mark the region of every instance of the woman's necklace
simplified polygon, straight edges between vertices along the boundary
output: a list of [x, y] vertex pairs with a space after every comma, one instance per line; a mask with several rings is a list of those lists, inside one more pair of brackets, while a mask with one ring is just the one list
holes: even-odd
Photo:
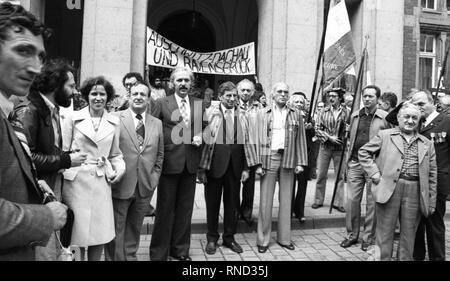
[[95, 132], [97, 132], [99, 128], [103, 114], [99, 117], [93, 117], [91, 114], [91, 119], [93, 126]]

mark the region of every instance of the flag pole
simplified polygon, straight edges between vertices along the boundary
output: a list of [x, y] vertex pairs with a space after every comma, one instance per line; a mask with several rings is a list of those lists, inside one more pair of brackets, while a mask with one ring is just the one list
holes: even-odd
[[450, 50], [450, 43], [448, 47], [447, 47], [443, 62], [443, 66], [441, 70], [440, 75], [438, 79], [438, 84], [436, 93], [434, 96], [434, 103], [436, 106], [437, 101], [437, 97], [439, 93], [442, 79], [443, 79], [446, 72], [447, 63], [448, 57]]
[[[361, 91], [364, 73], [364, 64], [366, 63], [367, 55], [367, 43], [369, 38], [370, 37], [366, 36], [365, 41], [365, 47], [364, 47], [359, 67], [357, 81], [356, 83], [355, 96], [352, 103], [352, 108], [348, 118], [350, 118], [355, 110], [356, 100], [361, 99], [361, 95], [357, 93]], [[345, 129], [344, 137], [342, 143], [343, 143], [343, 147], [336, 176], [332, 198], [329, 211], [331, 215], [334, 203], [336, 195], [343, 164], [344, 159], [347, 145], [347, 141], [349, 138], [349, 127], [347, 130], [345, 122], [343, 122], [340, 127], [342, 128], [342, 125]], [[338, 130], [341, 131], [342, 129]]]
[[311, 123], [312, 113], [314, 106], [316, 103], [316, 92], [321, 63], [323, 57], [324, 49], [326, 34], [328, 20], [328, 16], [330, 5], [330, 1], [332, 0], [325, 0], [324, 3], [324, 20], [322, 36], [320, 45], [318, 58], [317, 61], [314, 81], [311, 96], [311, 101], [309, 110], [307, 118], [307, 123]]

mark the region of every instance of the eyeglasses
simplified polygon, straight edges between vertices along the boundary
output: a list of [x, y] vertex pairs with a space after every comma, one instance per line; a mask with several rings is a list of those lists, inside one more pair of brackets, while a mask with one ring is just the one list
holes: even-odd
[[125, 87], [129, 88], [130, 87], [134, 86], [138, 83], [125, 83]]

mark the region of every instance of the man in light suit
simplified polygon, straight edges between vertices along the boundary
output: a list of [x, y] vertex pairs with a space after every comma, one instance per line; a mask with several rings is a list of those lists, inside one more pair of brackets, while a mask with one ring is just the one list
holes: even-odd
[[410, 103], [405, 103], [398, 113], [398, 128], [379, 131], [377, 135], [360, 149], [358, 157], [361, 165], [372, 181], [372, 192], [376, 205], [376, 245], [380, 250], [380, 257], [374, 257], [385, 261], [390, 261], [392, 257], [393, 243], [395, 228], [398, 217], [400, 221], [400, 237], [398, 255], [398, 259], [402, 261], [411, 261], [413, 258], [414, 240], [421, 216], [427, 217], [433, 213], [436, 205], [436, 193], [437, 171], [435, 150], [432, 142], [418, 133], [418, 126], [420, 118], [420, 111], [418, 107]]
[[31, 84], [42, 67], [42, 59], [45, 55], [44, 40], [48, 39], [48, 31], [46, 27], [20, 5], [13, 5], [7, 2], [0, 4], [0, 64], [0, 204], [0, 260], [35, 260], [35, 246], [45, 246], [52, 233], [62, 228], [65, 224], [67, 207], [59, 202], [53, 202], [43, 205], [43, 191], [36, 180], [36, 173], [31, 160], [31, 156], [22, 125], [17, 122], [13, 128], [8, 118], [13, 109], [13, 103], [8, 99], [12, 96], [24, 96], [28, 94]]
[[155, 221], [150, 248], [150, 260], [167, 260], [169, 255], [178, 260], [187, 261], [191, 260], [189, 255], [192, 213], [195, 195], [196, 177], [201, 155], [202, 133], [204, 125], [203, 120], [204, 108], [202, 100], [188, 95], [191, 90], [194, 79], [192, 71], [183, 67], [179, 67], [172, 72], [170, 80], [176, 94], [158, 100], [152, 115], [162, 120], [164, 137], [164, 160], [161, 178], [158, 189]]
[[162, 168], [164, 151], [162, 124], [160, 120], [151, 116], [147, 109], [150, 92], [146, 85], [139, 84], [131, 87], [129, 101], [130, 105], [129, 109], [117, 113], [120, 119], [120, 149], [123, 153], [126, 166], [125, 175], [119, 183], [112, 185], [113, 204], [116, 236], [114, 240], [105, 247], [105, 260], [124, 261], [137, 261], [136, 254], [139, 247], [140, 233], [145, 215], [148, 211], [153, 193], [158, 183]]

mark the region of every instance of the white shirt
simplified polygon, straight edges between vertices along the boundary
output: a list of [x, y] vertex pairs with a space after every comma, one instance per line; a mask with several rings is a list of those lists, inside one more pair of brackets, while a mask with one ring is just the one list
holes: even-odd
[[[187, 114], [189, 117], [190, 119], [191, 114], [190, 110], [189, 95], [185, 95], [187, 96], [184, 98], [186, 101], [185, 107]], [[174, 95], [177, 103], [178, 105], [178, 107], [180, 110], [183, 103], [182, 102], [182, 98], [175, 93]]]
[[13, 110], [14, 106], [13, 102], [12, 102], [8, 99], [0, 92], [0, 106], [7, 118], [9, 117], [9, 115]]
[[280, 109], [276, 106], [274, 106], [273, 109], [273, 114], [272, 133], [272, 137], [271, 150], [285, 149], [285, 137], [286, 127], [285, 125], [287, 117], [288, 111], [287, 107]]
[[439, 114], [436, 110], [430, 114], [426, 119], [424, 125], [424, 127], [428, 126]]
[[[130, 109], [132, 108], [127, 109], [130, 110], [131, 114], [133, 118], [134, 126], [135, 124], [135, 129], [136, 129], [139, 123], [139, 119], [136, 118], [137, 114], [132, 110]], [[141, 113], [142, 119], [143, 125], [144, 123], [144, 127], [145, 129], [145, 124], [146, 116], [145, 112], [143, 113]]]
[[59, 147], [59, 139], [60, 131], [59, 133], [58, 127], [61, 127], [61, 116], [58, 121], [59, 123], [59, 124], [55, 122], [57, 122], [53, 117], [53, 115], [55, 111], [56, 106], [44, 95], [42, 94], [40, 94], [44, 101], [46, 105], [49, 109], [50, 111], [53, 128], [54, 132], [55, 140], [55, 146]]

